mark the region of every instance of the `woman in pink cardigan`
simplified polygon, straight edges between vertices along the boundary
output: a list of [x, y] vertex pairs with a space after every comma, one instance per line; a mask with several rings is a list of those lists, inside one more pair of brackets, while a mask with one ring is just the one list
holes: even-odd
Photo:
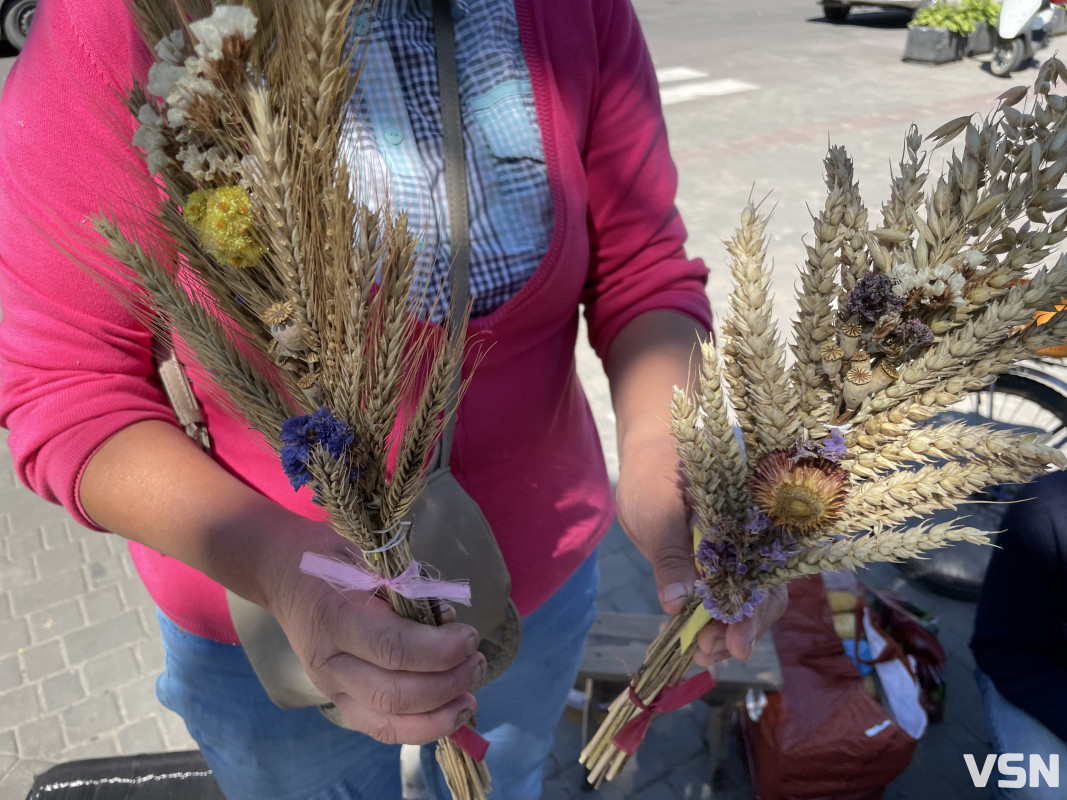
[[[127, 537], [138, 571], [158, 605], [169, 665], [159, 684], [161, 702], [182, 714], [229, 798], [398, 797], [397, 744], [424, 744], [451, 733], [474, 713], [491, 745], [487, 759], [499, 798], [537, 798], [556, 723], [577, 670], [596, 595], [595, 546], [615, 516], [652, 567], [665, 612], [678, 614], [695, 579], [687, 514], [673, 448], [664, 420], [672, 386], [685, 384], [695, 343], [711, 329], [704, 265], [684, 255], [685, 232], [673, 203], [676, 185], [652, 64], [629, 0], [453, 0], [468, 156], [477, 166], [470, 196], [495, 196], [498, 164], [527, 158], [523, 189], [536, 211], [521, 221], [506, 293], [477, 307], [469, 334], [489, 344], [460, 407], [451, 464], [457, 479], [480, 504], [504, 555], [526, 632], [519, 656], [504, 676], [476, 695], [469, 690], [486, 669], [474, 629], [457, 623], [431, 628], [398, 618], [382, 603], [356, 591], [342, 595], [297, 570], [301, 553], [331, 546], [335, 536], [305, 493], [293, 493], [276, 459], [207, 393], [196, 389], [215, 447], [208, 458], [179, 429], [154, 373], [150, 332], [53, 243], [102, 207], [119, 173], [150, 188], [143, 162], [113, 120], [127, 118], [118, 94], [151, 63], [121, 1], [42, 0], [30, 39], [6, 83], [0, 109], [0, 413], [21, 480], [45, 498], [63, 504], [81, 524]], [[316, 685], [334, 701], [356, 733], [333, 726], [313, 709], [283, 710], [272, 706], [249, 668], [227, 612], [223, 587], [265, 607], [278, 618]], [[579, 306], [584, 306], [591, 342], [606, 366], [618, 423], [620, 477], [613, 497], [590, 411], [574, 370]], [[709, 626], [699, 638], [699, 663], [750, 654], [753, 641], [783, 609], [777, 593], [749, 620], [731, 627]], [[428, 2], [382, 0], [373, 29], [401, 52], [416, 53]], [[527, 116], [506, 122], [475, 117], [471, 92], [514, 92]], [[397, 58], [395, 93], [410, 111], [421, 89], [405, 72], [424, 69], [414, 56]], [[472, 221], [472, 286], [501, 266], [491, 258], [479, 267], [479, 226]], [[472, 65], [483, 51], [498, 51], [510, 72], [477, 75]], [[523, 123], [533, 125], [520, 153], [498, 151]], [[420, 136], [407, 120], [389, 140]], [[507, 219], [486, 220], [508, 242]]]

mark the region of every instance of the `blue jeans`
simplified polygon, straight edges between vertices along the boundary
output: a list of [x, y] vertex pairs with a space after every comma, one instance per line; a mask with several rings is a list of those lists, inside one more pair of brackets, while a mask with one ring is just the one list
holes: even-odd
[[[240, 646], [224, 644], [190, 634], [159, 613], [167, 666], [156, 685], [160, 703], [182, 716], [228, 800], [400, 800], [399, 746], [382, 744], [362, 734], [332, 725], [316, 708], [285, 710], [274, 705], [265, 693]], [[519, 653], [505, 674], [478, 693], [478, 730], [491, 744], [485, 761], [492, 775], [493, 796], [508, 800], [535, 800], [540, 797], [543, 767], [553, 747], [554, 732], [580, 665], [586, 636], [594, 620], [599, 577], [595, 552], [545, 604], [524, 619], [524, 634]], [[450, 797], [430, 746], [423, 748], [422, 766], [428, 787], [442, 800]]]
[[[980, 670], [976, 669], [975, 676], [982, 698], [993, 746], [996, 754], [1007, 753], [1022, 753], [1025, 761], [1015, 763], [1028, 771], [1030, 754], [1039, 755], [1045, 765], [1049, 764], [1051, 754], [1058, 754], [1061, 769], [1067, 765], [1067, 744], [1033, 717], [1009, 701], [998, 692], [990, 678]], [[990, 800], [1053, 800], [1063, 797], [1063, 789], [1048, 787], [1042, 779], [1040, 787], [998, 788], [998, 781], [1003, 777], [1014, 780], [1014, 776], [1002, 776], [995, 767], [988, 783], [994, 790]], [[1061, 774], [1061, 783], [1066, 777]]]

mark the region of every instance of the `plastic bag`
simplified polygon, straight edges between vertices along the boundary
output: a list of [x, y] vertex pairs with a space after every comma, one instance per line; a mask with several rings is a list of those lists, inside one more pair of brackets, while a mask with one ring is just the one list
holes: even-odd
[[841, 640], [836, 633], [821, 576], [790, 582], [789, 587], [789, 608], [773, 629], [784, 678], [783, 690], [767, 694], [767, 704], [756, 723], [743, 714], [742, 727], [755, 796], [760, 800], [878, 800], [883, 789], [907, 767], [917, 742], [901, 728], [891, 713], [870, 696], [855, 665], [849, 660]]

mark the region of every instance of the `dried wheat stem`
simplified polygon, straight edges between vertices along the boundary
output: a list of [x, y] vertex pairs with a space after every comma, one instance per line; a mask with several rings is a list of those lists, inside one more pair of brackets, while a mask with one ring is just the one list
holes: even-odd
[[855, 570], [867, 563], [894, 561], [921, 557], [925, 551], [942, 547], [957, 541], [965, 541], [977, 544], [988, 544], [989, 532], [949, 523], [890, 529], [883, 529], [853, 538], [843, 538], [835, 542], [813, 546], [792, 557], [785, 566], [766, 573], [760, 582], [766, 586], [825, 571]]
[[726, 372], [733, 396], [743, 392], [746, 399], [746, 414], [751, 417], [751, 426], [741, 425], [746, 441], [746, 456], [753, 465], [768, 451], [793, 444], [799, 431], [792, 394], [789, 390], [784, 363], [784, 351], [779, 341], [769, 291], [769, 275], [764, 268], [766, 218], [750, 203], [743, 212], [740, 225], [727, 247], [734, 286], [730, 301], [731, 311], [723, 325], [728, 344], [723, 350], [740, 369]]

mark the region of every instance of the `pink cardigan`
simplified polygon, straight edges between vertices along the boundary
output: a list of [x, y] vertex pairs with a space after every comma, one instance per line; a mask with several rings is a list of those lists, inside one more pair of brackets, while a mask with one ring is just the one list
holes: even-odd
[[[525, 615], [549, 597], [591, 552], [614, 516], [613, 497], [590, 410], [576, 375], [574, 353], [580, 304], [584, 304], [592, 345], [604, 359], [616, 334], [637, 315], [654, 310], [678, 311], [710, 328], [705, 266], [683, 254], [685, 231], [674, 205], [677, 175], [669, 155], [654, 71], [629, 0], [515, 0], [540, 123], [555, 215], [549, 252], [528, 284], [506, 305], [471, 324], [471, 343], [484, 354], [459, 411], [452, 466], [458, 479], [480, 504], [494, 531], [512, 575], [514, 600]], [[45, 0], [39, 7], [30, 39], [7, 80], [0, 107], [0, 415], [20, 478], [41, 497], [65, 505], [81, 524], [93, 526], [78, 503], [78, 477], [92, 454], [115, 432], [142, 419], [174, 420], [153, 373], [149, 334], [117, 300], [52, 244], [60, 239], [75, 258], [93, 259], [92, 249], [69, 235], [87, 238], [83, 222], [107, 203], [118, 205], [150, 186], [138, 156], [126, 143], [131, 126], [115, 92], [147, 69], [147, 51], [138, 42], [121, 0]], [[147, 587], [164, 612], [187, 630], [222, 641], [236, 642], [221, 586], [173, 559], [132, 543], [133, 559]], [[306, 490], [292, 492], [275, 456], [205, 393], [200, 393], [220, 464], [248, 484], [301, 515], [319, 516]]]

